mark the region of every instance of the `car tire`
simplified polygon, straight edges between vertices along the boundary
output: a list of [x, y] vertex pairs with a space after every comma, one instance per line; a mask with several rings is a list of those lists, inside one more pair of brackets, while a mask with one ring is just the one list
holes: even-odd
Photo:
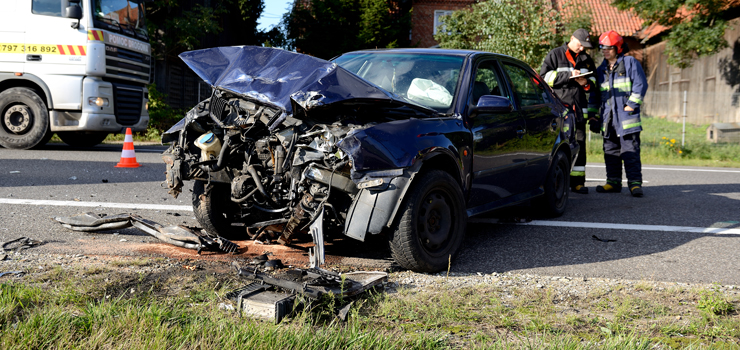
[[109, 132], [93, 132], [71, 131], [65, 132], [57, 132], [57, 134], [61, 140], [65, 143], [70, 146], [77, 147], [91, 147], [101, 143], [108, 136]]
[[557, 217], [562, 215], [565, 211], [568, 201], [570, 185], [570, 163], [569, 159], [563, 151], [558, 151], [554, 157], [544, 183], [544, 195], [538, 198], [538, 205], [545, 213], [548, 217]]
[[464, 237], [466, 222], [466, 216], [464, 198], [459, 185], [449, 173], [441, 170], [433, 170], [422, 174], [413, 184], [403, 203], [403, 210], [397, 220], [397, 228], [393, 231], [389, 240], [389, 245], [392, 257], [403, 268], [419, 272], [435, 272], [446, 270], [451, 261], [455, 258]]
[[22, 87], [16, 87], [5, 90], [0, 95], [0, 145], [6, 148], [17, 149], [28, 149], [43, 146], [52, 136], [49, 123], [49, 113], [46, 104], [33, 89]]
[[234, 221], [234, 217], [239, 211], [239, 206], [230, 200], [230, 185], [221, 183], [210, 183], [200, 180], [194, 180], [192, 202], [194, 214], [197, 220], [208, 233], [215, 234], [227, 238], [237, 238], [237, 230], [231, 225]]

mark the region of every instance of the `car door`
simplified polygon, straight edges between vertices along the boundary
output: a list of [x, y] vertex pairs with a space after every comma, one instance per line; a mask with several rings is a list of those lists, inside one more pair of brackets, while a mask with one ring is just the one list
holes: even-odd
[[[517, 108], [509, 112], [495, 113], [479, 113], [469, 120], [473, 136], [473, 177], [469, 202], [469, 207], [474, 207], [505, 198], [523, 191], [526, 184], [519, 179], [526, 165], [526, 157], [520, 154], [518, 145], [522, 138], [525, 131], [525, 123]], [[478, 62], [473, 75], [475, 77], [469, 89], [468, 110], [475, 106], [482, 95], [496, 95], [510, 98], [510, 90], [506, 86], [502, 78], [497, 59], [485, 59]]]
[[550, 95], [544, 87], [544, 82], [529, 68], [515, 62], [505, 61], [502, 65], [513, 91], [515, 103], [519, 108], [525, 124], [526, 131], [521, 144], [520, 154], [527, 159], [526, 171], [521, 174], [527, 183], [527, 189], [532, 189], [541, 185], [547, 173], [551, 154], [559, 134], [559, 115], [554, 112], [553, 104], [555, 100]]

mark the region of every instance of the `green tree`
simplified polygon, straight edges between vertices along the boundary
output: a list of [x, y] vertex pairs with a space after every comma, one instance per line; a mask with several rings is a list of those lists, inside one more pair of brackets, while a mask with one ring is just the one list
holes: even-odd
[[395, 10], [401, 10], [402, 8], [398, 2], [393, 2], [385, 0], [361, 0], [361, 19], [359, 35], [359, 39], [365, 48], [380, 47], [390, 48], [399, 47], [408, 41], [403, 39], [409, 35], [411, 22], [411, 11], [405, 11], [396, 16], [392, 15]]
[[398, 47], [408, 45], [408, 35], [410, 28], [410, 0], [307, 0], [305, 1], [295, 1], [292, 10], [283, 17], [282, 25], [285, 29], [287, 48], [325, 59], [329, 59], [344, 52], [361, 49], [381, 47]]
[[580, 28], [586, 29], [591, 35], [592, 43], [598, 42], [598, 35], [593, 35], [593, 23], [592, 19], [593, 15], [590, 9], [585, 9], [574, 0], [567, 0], [562, 3], [563, 10], [562, 21], [559, 32], [561, 33], [561, 42], [568, 42], [575, 31]]
[[356, 42], [359, 32], [360, 13], [357, 0], [310, 0], [310, 2], [295, 1], [292, 11], [286, 14], [283, 20], [289, 41], [289, 48], [324, 59], [328, 59], [344, 52], [353, 50], [356, 46]]
[[154, 56], [158, 59], [165, 59], [176, 56], [185, 51], [203, 48], [203, 40], [210, 35], [217, 46], [238, 45], [260, 45], [267, 42], [274, 46], [281, 45], [284, 41], [282, 34], [277, 30], [269, 30], [265, 32], [257, 30], [257, 21], [264, 9], [264, 0], [204, 0], [202, 4], [196, 4], [188, 8], [181, 6], [177, 0], [156, 0], [145, 3], [148, 21], [147, 25]]
[[505, 54], [522, 60], [533, 67], [539, 68], [546, 54], [554, 47], [560, 45], [560, 38], [557, 32], [557, 27], [561, 20], [560, 14], [553, 8], [551, 0], [515, 0], [505, 1], [491, 0], [472, 5], [470, 9], [456, 11], [442, 19], [442, 27], [435, 36], [441, 47], [448, 48], [471, 49]]
[[208, 33], [219, 34], [222, 29], [218, 23], [219, 10], [211, 7], [196, 5], [189, 9], [180, 9], [177, 0], [157, 0], [145, 3], [147, 15], [147, 27], [155, 59], [165, 59], [171, 56], [175, 56], [179, 53], [197, 48], [203, 35]]
[[682, 68], [690, 67], [694, 58], [713, 54], [729, 46], [724, 37], [725, 31], [728, 27], [728, 23], [722, 16], [728, 2], [724, 0], [613, 0], [612, 5], [622, 10], [632, 10], [640, 17], [646, 21], [645, 25], [657, 23], [671, 28], [666, 41], [666, 48], [667, 60], [669, 64]]

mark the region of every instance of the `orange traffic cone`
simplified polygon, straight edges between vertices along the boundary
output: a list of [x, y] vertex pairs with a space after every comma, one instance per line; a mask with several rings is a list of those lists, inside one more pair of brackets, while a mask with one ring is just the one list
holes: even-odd
[[140, 166], [136, 159], [133, 142], [133, 137], [131, 129], [127, 128], [124, 140], [123, 148], [121, 158], [119, 163], [114, 167], [135, 168]]

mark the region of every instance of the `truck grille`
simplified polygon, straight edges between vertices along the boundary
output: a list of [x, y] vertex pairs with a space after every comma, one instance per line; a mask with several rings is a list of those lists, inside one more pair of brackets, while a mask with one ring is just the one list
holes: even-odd
[[129, 85], [116, 82], [112, 82], [114, 93], [114, 108], [117, 122], [123, 125], [132, 125], [138, 123], [141, 114], [143, 99], [143, 90], [141, 86]]
[[106, 78], [122, 79], [134, 82], [146, 84], [150, 82], [151, 62], [151, 56], [130, 50], [106, 44]]

